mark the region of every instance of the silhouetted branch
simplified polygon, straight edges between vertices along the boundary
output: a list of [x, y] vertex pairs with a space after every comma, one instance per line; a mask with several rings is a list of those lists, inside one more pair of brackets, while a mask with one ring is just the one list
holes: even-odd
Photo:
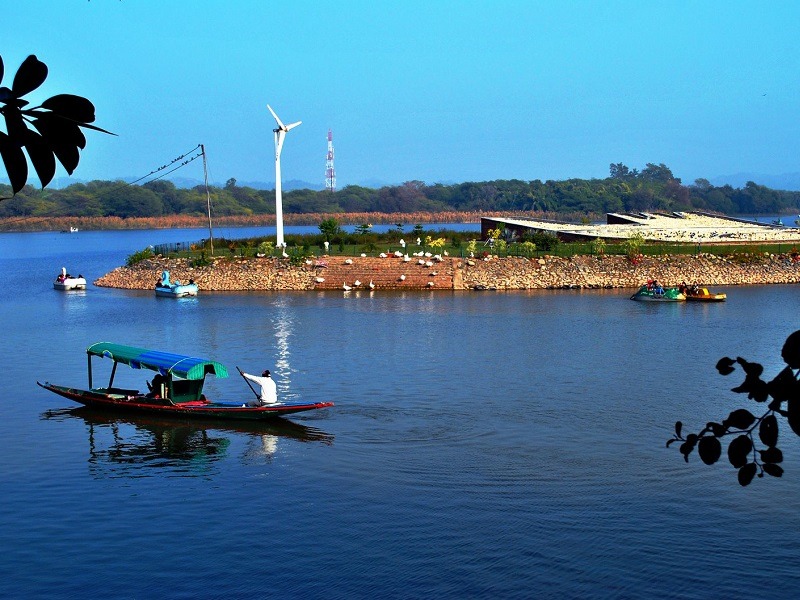
[[763, 366], [738, 357], [734, 360], [726, 356], [719, 360], [716, 367], [721, 375], [726, 376], [735, 372], [737, 363], [746, 375], [743, 383], [731, 390], [737, 393], [747, 394], [748, 399], [765, 404], [767, 409], [759, 418], [744, 408], [735, 410], [719, 423], [710, 421], [700, 432], [682, 436], [683, 425], [679, 420], [675, 425], [675, 436], [667, 441], [667, 447], [676, 442], [681, 442], [679, 449], [687, 463], [691, 453], [697, 448], [701, 460], [706, 464], [715, 464], [722, 455], [722, 437], [735, 436], [728, 444], [727, 454], [729, 463], [738, 470], [738, 481], [743, 486], [748, 486], [755, 476], [763, 477], [764, 473], [774, 477], [781, 477], [784, 471], [780, 464], [783, 460], [783, 454], [777, 446], [779, 435], [779, 417], [785, 418], [793, 432], [800, 436], [800, 384], [798, 377], [800, 366], [800, 331], [796, 331], [787, 338], [782, 350], [782, 357], [787, 365], [771, 382], [762, 381]]
[[[29, 102], [22, 97], [39, 88], [46, 79], [48, 72], [47, 66], [31, 54], [21, 65], [13, 80], [11, 88], [0, 86], [0, 112], [5, 120], [6, 132], [0, 131], [0, 155], [7, 171], [14, 195], [26, 185], [28, 175], [27, 154], [44, 188], [48, 186], [55, 173], [57, 159], [71, 176], [79, 162], [79, 150], [85, 148], [86, 140], [80, 128], [85, 128], [114, 135], [107, 131], [91, 124], [95, 119], [94, 105], [84, 97], [68, 94], [60, 94], [49, 98], [36, 107], [26, 108]], [[4, 74], [3, 62], [0, 56], [0, 84]]]

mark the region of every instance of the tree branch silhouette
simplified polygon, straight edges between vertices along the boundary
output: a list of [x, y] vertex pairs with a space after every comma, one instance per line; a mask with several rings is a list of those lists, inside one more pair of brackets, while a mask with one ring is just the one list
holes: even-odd
[[[26, 153], [44, 188], [50, 183], [55, 173], [57, 159], [71, 176], [79, 162], [81, 149], [85, 148], [86, 140], [81, 127], [109, 134], [114, 134], [91, 124], [95, 119], [95, 106], [84, 97], [68, 94], [60, 94], [49, 98], [37, 106], [28, 108], [29, 102], [22, 97], [42, 86], [48, 74], [48, 67], [31, 54], [23, 61], [14, 77], [11, 87], [0, 87], [0, 111], [6, 124], [6, 133], [0, 131], [0, 154], [10, 181], [13, 194], [17, 194], [26, 184], [28, 177]], [[4, 66], [0, 56], [0, 84], [4, 74]]]
[[681, 421], [675, 422], [675, 436], [667, 441], [667, 447], [676, 442], [681, 442], [679, 450], [688, 464], [689, 456], [696, 448], [701, 460], [708, 465], [716, 463], [722, 455], [722, 438], [730, 438], [727, 450], [728, 461], [736, 469], [739, 483], [743, 486], [749, 485], [755, 476], [763, 477], [765, 473], [774, 477], [781, 477], [784, 471], [780, 464], [783, 460], [783, 453], [778, 447], [780, 419], [785, 418], [793, 432], [800, 436], [800, 361], [800, 330], [789, 335], [783, 347], [781, 355], [787, 366], [770, 382], [762, 380], [763, 366], [740, 357], [734, 359], [724, 357], [718, 361], [716, 368], [721, 375], [726, 376], [734, 372], [738, 364], [746, 376], [743, 383], [732, 390], [759, 404], [765, 404], [767, 409], [760, 417], [743, 408], [735, 410], [720, 422], [710, 422], [697, 433], [683, 435], [683, 425]]

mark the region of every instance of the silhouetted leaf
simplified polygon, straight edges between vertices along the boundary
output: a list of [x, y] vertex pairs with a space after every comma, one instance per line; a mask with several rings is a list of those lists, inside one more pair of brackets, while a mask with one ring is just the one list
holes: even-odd
[[758, 363], [752, 363], [747, 361], [741, 357], [737, 357], [737, 362], [741, 365], [747, 376], [756, 377], [760, 377], [763, 372], [763, 366]]
[[796, 435], [800, 436], [800, 398], [794, 397], [796, 398], [790, 398], [787, 402], [787, 420], [792, 430]]
[[684, 456], [685, 461], [688, 463], [688, 457], [691, 453], [696, 445], [699, 439], [697, 434], [690, 434], [686, 436], [686, 440], [680, 447], [680, 451]]
[[4, 65], [2, 59], [2, 57], [0, 57], [0, 82], [1, 84], [4, 74]]
[[24, 186], [27, 180], [28, 168], [24, 153], [19, 145], [13, 143], [5, 133], [0, 132], [0, 156], [2, 157], [12, 188], [14, 194], [18, 193]]
[[40, 135], [31, 130], [27, 130], [25, 138], [25, 147], [32, 163], [40, 180], [42, 187], [46, 187], [50, 182], [54, 176], [56, 167], [54, 154]]
[[787, 337], [782, 350], [781, 356], [790, 368], [796, 369], [800, 368], [800, 331], [795, 331]]
[[42, 62], [37, 59], [35, 55], [29, 55], [23, 62], [19, 68], [14, 78], [12, 86], [12, 90], [15, 96], [20, 97], [38, 88], [46, 79], [48, 72], [47, 66]]
[[715, 437], [702, 437], [698, 444], [698, 454], [703, 462], [708, 465], [714, 464], [721, 457], [721, 445], [719, 440]]
[[677, 421], [675, 424], [675, 430], [676, 436], [677, 438], [681, 438], [682, 425], [682, 421]]
[[744, 430], [751, 426], [755, 422], [756, 417], [746, 409], [738, 409], [732, 412], [731, 412], [727, 419], [723, 420], [723, 425], [728, 428], [732, 427], [736, 429]]
[[768, 394], [774, 399], [780, 401], [785, 401], [792, 397], [800, 397], [800, 383], [796, 380], [793, 372], [790, 367], [786, 367], [771, 381], [767, 385]]
[[774, 415], [767, 415], [761, 422], [759, 428], [759, 436], [763, 444], [770, 447], [776, 446], [778, 439], [778, 435], [779, 431], [777, 419]]
[[6, 126], [6, 132], [11, 140], [12, 141], [19, 142], [18, 145], [22, 145], [21, 140], [27, 130], [21, 113], [16, 109], [7, 105], [4, 114]]
[[667, 440], [666, 445], [667, 449], [671, 444], [679, 440], [675, 438], [674, 438]]
[[738, 480], [741, 486], [745, 486], [749, 485], [755, 475], [757, 471], [757, 467], [755, 463], [748, 463], [740, 468], [738, 474]]
[[706, 427], [714, 436], [719, 437], [725, 434], [725, 428], [722, 424], [714, 422], [708, 422]]
[[752, 449], [752, 443], [750, 439], [747, 435], [741, 435], [730, 442], [728, 449], [728, 458], [733, 467], [740, 468], [747, 464], [748, 456]]
[[760, 450], [759, 452], [762, 462], [767, 463], [779, 463], [783, 461], [782, 451], [776, 447], [771, 447], [764, 450]]
[[749, 398], [763, 403], [768, 397], [768, 385], [758, 377], [748, 375], [742, 385], [732, 389], [732, 391], [739, 393], [747, 393]]
[[78, 149], [85, 147], [85, 137], [77, 125], [71, 122], [48, 115], [42, 115], [31, 123], [41, 133], [59, 161], [70, 175], [78, 165], [80, 156]]
[[724, 357], [717, 362], [716, 368], [721, 375], [728, 375], [734, 371], [733, 365], [735, 361], [728, 357]]
[[95, 119], [95, 106], [87, 99], [80, 96], [68, 94], [61, 94], [52, 97], [44, 101], [41, 105], [41, 107], [52, 111], [58, 115], [65, 118], [82, 123], [92, 123]]
[[763, 467], [764, 472], [774, 477], [782, 477], [784, 470], [779, 465], [773, 464], [764, 464]]

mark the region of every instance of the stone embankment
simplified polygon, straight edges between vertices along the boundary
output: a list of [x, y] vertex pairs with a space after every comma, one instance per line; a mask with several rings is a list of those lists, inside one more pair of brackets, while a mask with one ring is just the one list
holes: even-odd
[[293, 266], [288, 259], [262, 258], [217, 258], [205, 266], [191, 266], [186, 259], [167, 259], [159, 257], [128, 267], [120, 267], [96, 280], [94, 285], [126, 289], [153, 289], [163, 270], [169, 270], [171, 278], [185, 283], [192, 279], [202, 291], [281, 291], [369, 289], [371, 282], [375, 289], [423, 289], [442, 290], [487, 289], [510, 290], [578, 288], [636, 288], [652, 277], [669, 286], [685, 282], [710, 286], [725, 285], [800, 283], [800, 261], [788, 255], [740, 255], [728, 257], [701, 254], [694, 256], [681, 255], [644, 257], [635, 264], [621, 256], [580, 256], [565, 258], [547, 256], [532, 259], [515, 257], [479, 259], [422, 257], [409, 260], [392, 256], [386, 258], [327, 256], [309, 260]]

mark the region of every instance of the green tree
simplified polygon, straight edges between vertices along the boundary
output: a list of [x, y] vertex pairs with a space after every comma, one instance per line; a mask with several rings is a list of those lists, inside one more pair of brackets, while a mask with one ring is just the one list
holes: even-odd
[[319, 229], [326, 241], [330, 242], [341, 235], [343, 232], [339, 223], [335, 218], [330, 218], [322, 221], [319, 225]]

